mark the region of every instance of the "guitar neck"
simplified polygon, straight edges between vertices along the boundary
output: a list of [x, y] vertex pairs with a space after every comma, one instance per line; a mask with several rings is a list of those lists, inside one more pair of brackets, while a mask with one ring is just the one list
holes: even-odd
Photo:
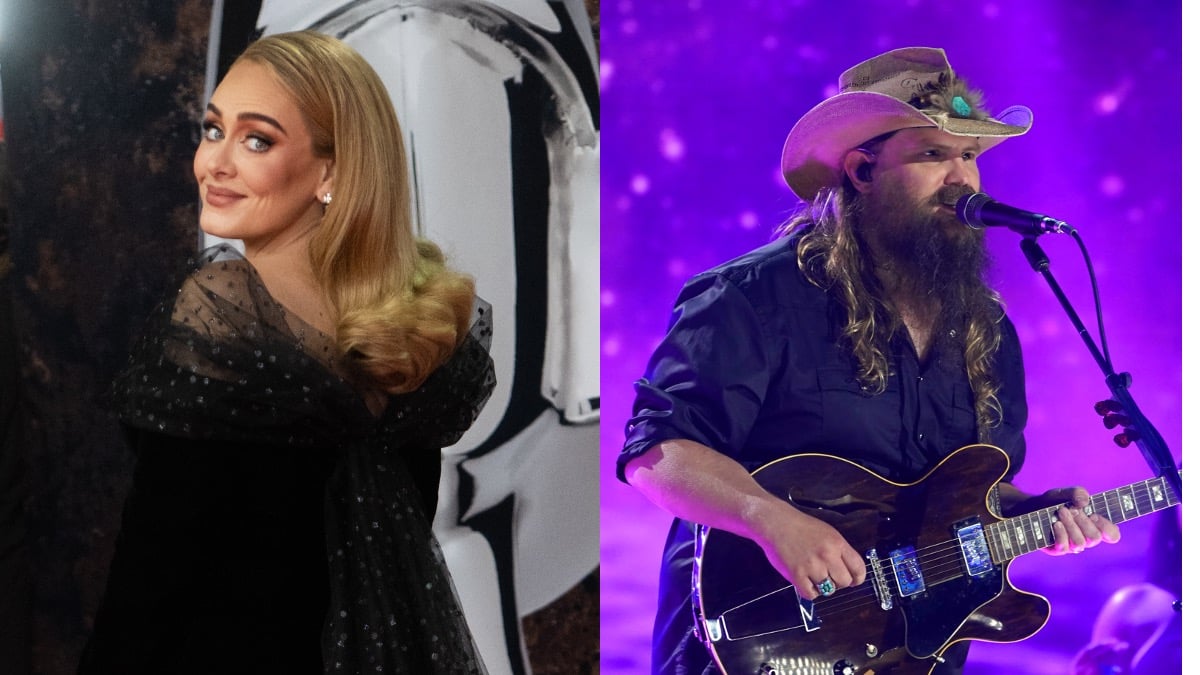
[[[1085, 513], [1096, 513], [1117, 524], [1172, 507], [1180, 503], [1179, 497], [1164, 477], [1156, 477], [1092, 495], [1090, 505], [1084, 509]], [[985, 530], [994, 561], [1002, 563], [1024, 554], [1049, 546], [1053, 541], [1052, 524], [1058, 520], [1056, 513], [1061, 506], [1053, 506], [1026, 514], [1002, 520], [986, 526]]]

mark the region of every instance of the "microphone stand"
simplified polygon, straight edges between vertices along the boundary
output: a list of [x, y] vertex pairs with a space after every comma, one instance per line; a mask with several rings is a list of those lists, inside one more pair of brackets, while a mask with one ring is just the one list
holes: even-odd
[[1104, 374], [1105, 381], [1122, 411], [1131, 421], [1129, 425], [1135, 427], [1132, 437], [1155, 475], [1165, 478], [1173, 489], [1178, 499], [1182, 501], [1181, 477], [1166, 443], [1157, 431], [1141, 412], [1128, 390], [1133, 378], [1129, 373], [1115, 373], [1111, 364], [1099, 350], [1050, 271], [1049, 259], [1036, 240], [1038, 234], [1026, 234], [1022, 239], [1020, 247], [1033, 269], [1044, 277]]

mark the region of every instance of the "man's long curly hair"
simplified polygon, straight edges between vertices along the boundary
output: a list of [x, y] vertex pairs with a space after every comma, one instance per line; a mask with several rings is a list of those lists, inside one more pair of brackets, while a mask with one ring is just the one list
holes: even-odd
[[[812, 201], [803, 205], [794, 217], [778, 229], [780, 236], [806, 229], [799, 239], [796, 251], [800, 268], [812, 283], [830, 292], [845, 310], [847, 319], [839, 340], [857, 362], [857, 380], [866, 392], [876, 394], [884, 392], [890, 374], [888, 344], [903, 325], [896, 307], [888, 300], [880, 280], [871, 268], [856, 222], [853, 202], [860, 196], [847, 181], [841, 186], [821, 189]], [[1003, 414], [998, 397], [999, 385], [993, 373], [994, 358], [1001, 339], [999, 325], [1004, 313], [998, 293], [988, 290], [997, 310], [994, 316], [981, 316], [977, 312], [965, 318], [965, 329], [961, 338], [962, 353], [975, 403], [975, 414], [980, 442], [988, 442], [991, 429], [998, 427]]]

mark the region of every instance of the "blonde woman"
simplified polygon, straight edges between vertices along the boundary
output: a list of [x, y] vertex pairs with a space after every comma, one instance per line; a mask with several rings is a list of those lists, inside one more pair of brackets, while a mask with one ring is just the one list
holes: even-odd
[[375, 72], [355, 51], [333, 38], [309, 31], [269, 36], [254, 43], [232, 64], [206, 109], [194, 166], [202, 208], [199, 225], [207, 234], [243, 241], [244, 255], [226, 245], [207, 250], [151, 325], [113, 389], [113, 402], [138, 458], [104, 598], [81, 663], [80, 673], [480, 672], [484, 671], [429, 525], [436, 503], [441, 448], [453, 443], [471, 424], [496, 383], [487, 347], [491, 317], [469, 278], [448, 268], [438, 246], [413, 236], [402, 137], [387, 93]]

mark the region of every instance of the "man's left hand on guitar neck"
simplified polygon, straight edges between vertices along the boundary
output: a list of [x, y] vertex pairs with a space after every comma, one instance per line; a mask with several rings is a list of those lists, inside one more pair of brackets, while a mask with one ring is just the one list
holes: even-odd
[[1115, 543], [1121, 538], [1118, 526], [1096, 513], [1088, 513], [1085, 509], [1091, 504], [1088, 491], [1080, 486], [1051, 489], [1040, 495], [1029, 495], [1008, 482], [1000, 482], [998, 486], [998, 501], [1004, 517], [1012, 517], [1060, 504], [1064, 506], [1056, 511], [1057, 520], [1053, 525], [1054, 543], [1041, 550], [1051, 555], [1064, 555], [1068, 553], [1078, 553], [1102, 543]]

